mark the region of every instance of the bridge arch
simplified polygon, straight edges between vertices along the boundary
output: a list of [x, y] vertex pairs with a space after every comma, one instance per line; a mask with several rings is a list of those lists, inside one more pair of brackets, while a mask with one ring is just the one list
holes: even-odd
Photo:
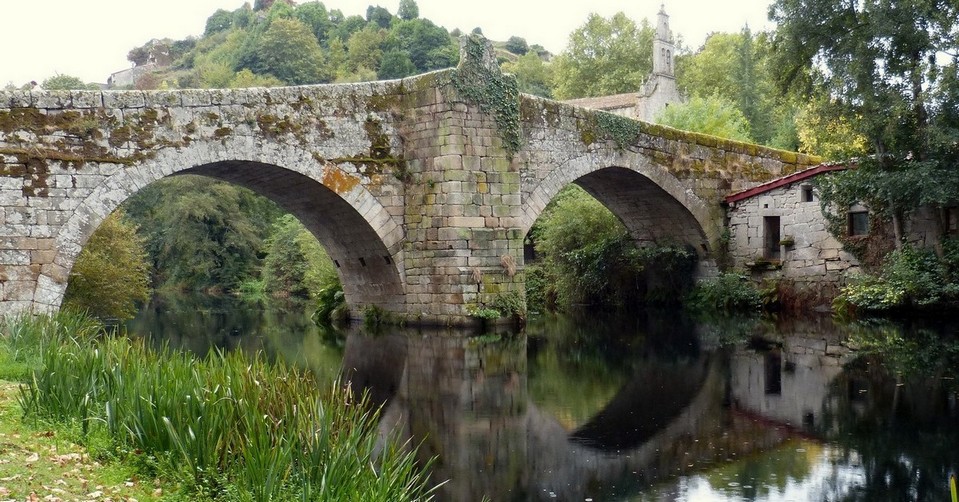
[[324, 247], [337, 266], [347, 301], [354, 308], [374, 305], [393, 310], [401, 310], [404, 302], [402, 243], [404, 239], [403, 227], [371, 191], [372, 183], [300, 148], [284, 144], [272, 144], [264, 148], [242, 138], [206, 143], [196, 142], [186, 147], [160, 150], [154, 157], [127, 167], [118, 166], [87, 195], [80, 200], [55, 237], [57, 249], [53, 267], [40, 274], [35, 297], [40, 308], [56, 309], [62, 300], [70, 272], [84, 244], [106, 217], [132, 195], [152, 183], [169, 176], [196, 174], [237, 184], [269, 198], [299, 219]]
[[637, 243], [672, 242], [691, 245], [701, 257], [709, 253], [711, 244], [720, 236], [715, 216], [711, 214], [709, 205], [673, 175], [643, 155], [630, 152], [604, 154], [588, 153], [552, 168], [532, 186], [522, 191], [529, 194], [525, 199], [523, 210], [523, 232], [527, 232], [549, 204], [564, 187], [574, 183], [583, 188], [616, 215], [624, 224]]

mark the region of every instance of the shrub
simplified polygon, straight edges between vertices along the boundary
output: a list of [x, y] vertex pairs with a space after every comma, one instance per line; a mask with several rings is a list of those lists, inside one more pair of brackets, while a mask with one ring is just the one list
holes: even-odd
[[744, 312], [760, 310], [763, 302], [761, 293], [753, 282], [743, 275], [735, 273], [725, 272], [714, 278], [701, 281], [694, 287], [687, 300], [690, 307], [696, 310], [726, 312]]
[[959, 295], [959, 284], [955, 282], [956, 260], [959, 256], [955, 248], [955, 243], [948, 241], [944, 247], [943, 259], [938, 258], [933, 250], [906, 246], [887, 255], [877, 275], [865, 275], [842, 288], [834, 303], [834, 310], [850, 309], [877, 312], [909, 307], [926, 308], [954, 301]]

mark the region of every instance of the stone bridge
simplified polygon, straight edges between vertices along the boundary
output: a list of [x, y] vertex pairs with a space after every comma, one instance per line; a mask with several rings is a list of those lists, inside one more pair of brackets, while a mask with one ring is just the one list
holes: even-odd
[[354, 84], [224, 90], [0, 92], [0, 313], [53, 310], [59, 306], [74, 262], [84, 243], [105, 217], [138, 190], [169, 175], [198, 174], [236, 183], [268, 197], [300, 219], [335, 259], [348, 303], [358, 312], [373, 305], [407, 318], [410, 322], [445, 323], [464, 321], [471, 307], [491, 302], [498, 295], [524, 292], [523, 242], [527, 232], [550, 201], [566, 185], [576, 182], [614, 212], [639, 242], [687, 243], [709, 264], [719, 249], [723, 222], [722, 197], [728, 193], [813, 164], [806, 156], [671, 129], [517, 93], [514, 79], [499, 73], [488, 44], [480, 39], [465, 38], [460, 67], [400, 80]]

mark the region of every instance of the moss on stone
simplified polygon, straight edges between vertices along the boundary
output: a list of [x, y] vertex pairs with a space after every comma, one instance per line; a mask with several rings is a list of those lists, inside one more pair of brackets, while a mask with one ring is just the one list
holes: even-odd
[[485, 39], [479, 36], [470, 36], [465, 39], [464, 49], [459, 66], [452, 75], [452, 83], [457, 92], [468, 101], [478, 105], [481, 111], [492, 115], [503, 143], [502, 147], [510, 158], [522, 147], [518, 84], [514, 76], [501, 74], [497, 65], [492, 68], [486, 66], [484, 56], [487, 49]]

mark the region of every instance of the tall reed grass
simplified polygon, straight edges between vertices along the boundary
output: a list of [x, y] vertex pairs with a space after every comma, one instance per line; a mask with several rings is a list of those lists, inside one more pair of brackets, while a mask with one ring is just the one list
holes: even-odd
[[413, 448], [377, 434], [377, 412], [341, 385], [321, 386], [311, 374], [255, 354], [214, 352], [202, 358], [168, 349], [152, 349], [139, 339], [109, 335], [81, 317], [58, 317], [11, 320], [2, 325], [10, 346], [37, 346], [39, 365], [22, 389], [21, 402], [27, 415], [58, 420], [81, 420], [84, 432], [104, 427], [119, 449], [153, 456], [179, 476], [191, 491], [222, 500], [331, 500], [397, 501], [430, 499], [432, 495], [424, 466], [416, 465]]

